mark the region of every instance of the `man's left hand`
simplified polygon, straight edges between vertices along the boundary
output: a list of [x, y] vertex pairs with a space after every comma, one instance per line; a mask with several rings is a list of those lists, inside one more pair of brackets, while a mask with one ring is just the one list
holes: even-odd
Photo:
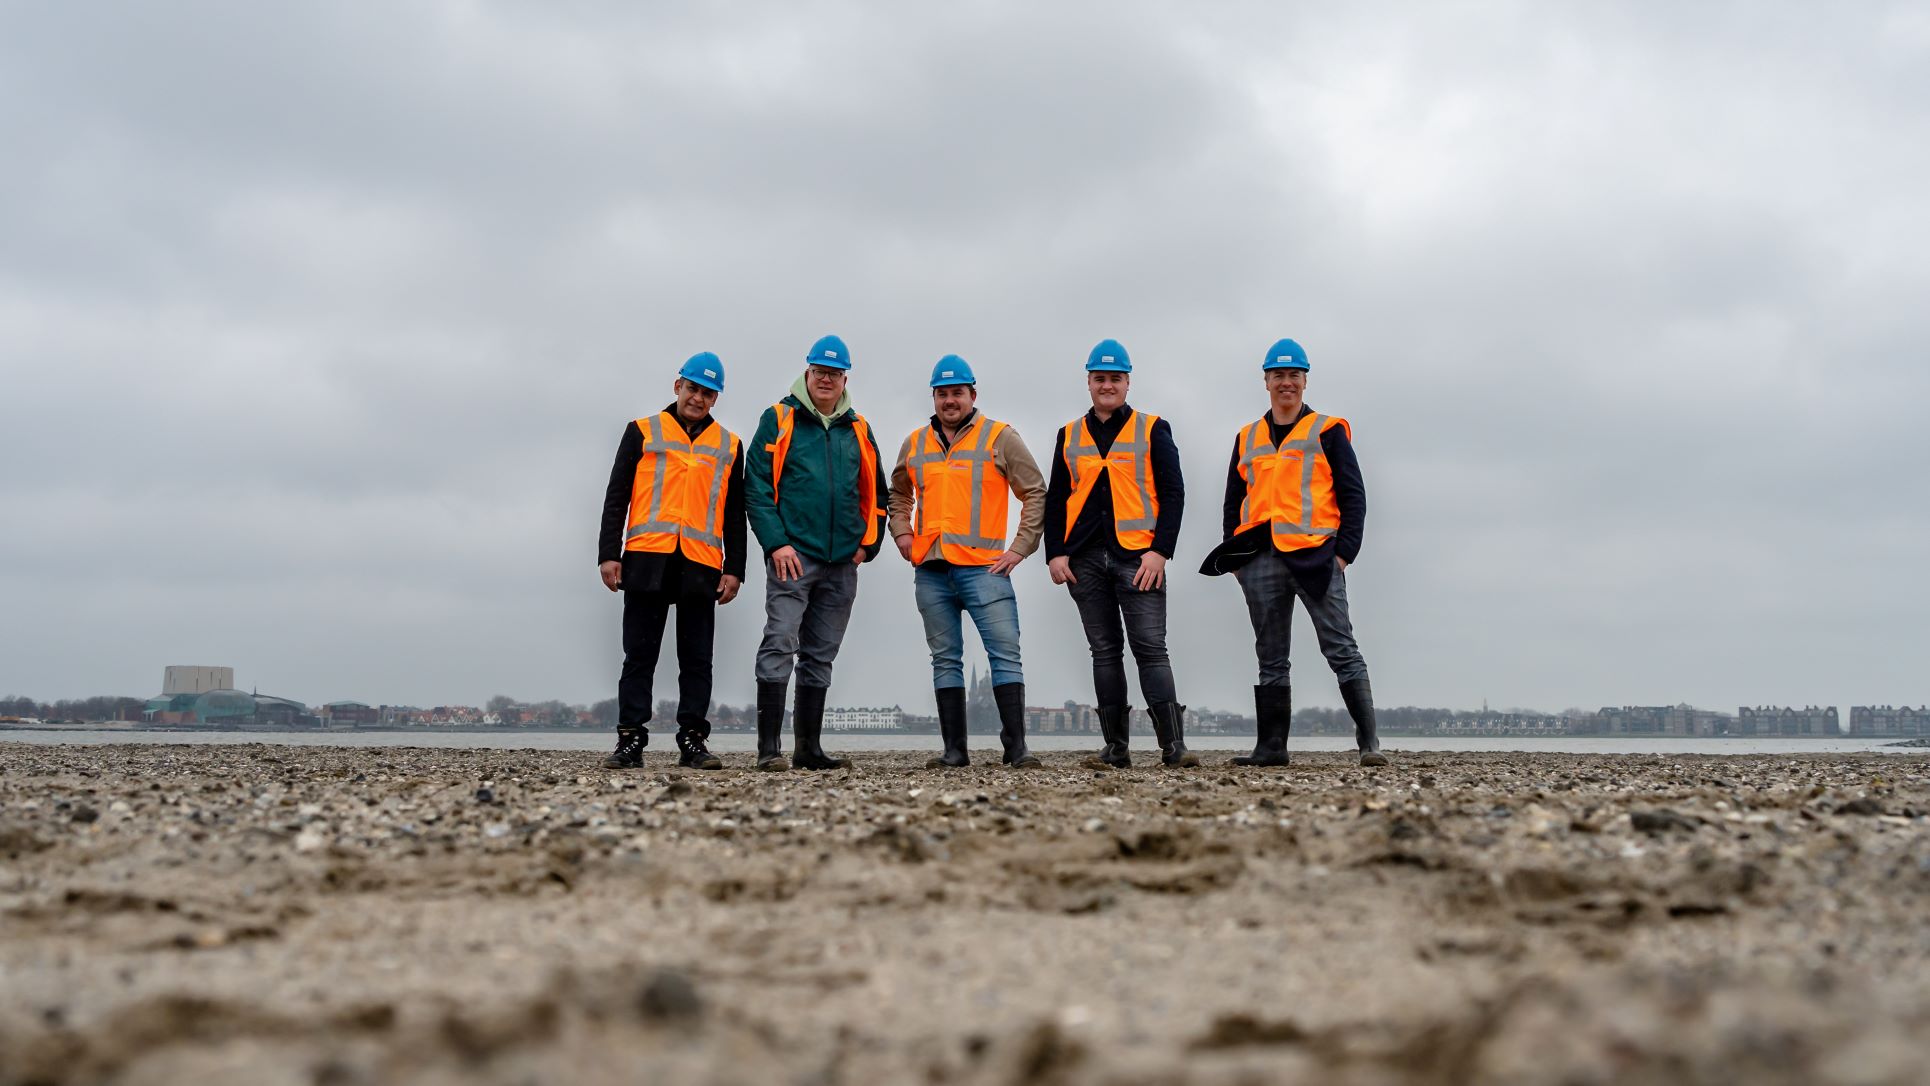
[[1142, 557], [1139, 569], [1135, 572], [1132, 582], [1134, 588], [1140, 591], [1151, 591], [1163, 588], [1166, 558], [1154, 551], [1149, 550]]
[[865, 548], [861, 545], [854, 553], [852, 560], [853, 565], [862, 564], [865, 558]]
[[720, 577], [717, 592], [717, 603], [721, 605], [730, 603], [738, 594], [741, 588], [741, 580], [736, 576], [725, 574]]
[[1010, 577], [1010, 571], [1023, 561], [1025, 556], [1019, 554], [1011, 550], [1006, 550], [989, 566], [989, 571], [992, 575]]
[[1349, 563], [1344, 559], [1336, 557], [1337, 568], [1341, 572], [1345, 572]]

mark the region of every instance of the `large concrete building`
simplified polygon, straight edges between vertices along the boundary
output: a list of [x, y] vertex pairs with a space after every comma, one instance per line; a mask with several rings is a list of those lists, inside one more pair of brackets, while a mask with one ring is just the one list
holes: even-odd
[[292, 700], [228, 689], [207, 692], [164, 695], [147, 701], [142, 719], [153, 725], [220, 727], [316, 727], [321, 723], [303, 704]]
[[372, 727], [381, 724], [381, 714], [378, 708], [354, 700], [339, 700], [323, 704], [319, 714], [324, 722], [333, 727]]
[[1930, 707], [1922, 706], [1916, 707], [1883, 705], [1879, 706], [1850, 706], [1850, 734], [1858, 736], [1930, 736]]
[[1723, 713], [1695, 708], [1685, 703], [1671, 706], [1638, 706], [1604, 707], [1595, 715], [1598, 733], [1607, 736], [1641, 735], [1708, 736], [1731, 734], [1735, 721]]
[[1068, 703], [1061, 707], [1027, 707], [1025, 711], [1027, 731], [1032, 734], [1064, 734], [1097, 735], [1098, 731], [1096, 711], [1091, 706]]
[[899, 706], [879, 707], [834, 708], [825, 710], [821, 727], [827, 731], [868, 731], [897, 729], [901, 726], [903, 713]]
[[1738, 709], [1735, 734], [1750, 736], [1836, 736], [1841, 734], [1837, 709], [1832, 706], [1811, 706], [1799, 708], [1791, 706], [1742, 706]]
[[198, 694], [221, 690], [235, 690], [235, 675], [233, 667], [176, 665], [165, 666], [164, 675], [164, 684], [161, 696], [166, 697], [183, 694]]

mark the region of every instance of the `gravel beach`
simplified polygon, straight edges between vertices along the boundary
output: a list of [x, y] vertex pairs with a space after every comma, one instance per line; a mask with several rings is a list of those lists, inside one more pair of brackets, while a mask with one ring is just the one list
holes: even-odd
[[851, 771], [757, 775], [736, 755], [725, 772], [681, 772], [654, 749], [643, 771], [609, 772], [584, 752], [231, 746], [0, 746], [0, 1083], [680, 1083], [1920, 1083], [1930, 1075], [1930, 760], [1921, 754], [1746, 757], [1403, 753], [1390, 770], [1360, 770], [1341, 754], [1310, 754], [1279, 770], [1157, 769], [1096, 773], [1057, 753], [1040, 772], [1009, 772], [982, 750], [969, 771], [925, 771], [925, 753], [862, 754]]

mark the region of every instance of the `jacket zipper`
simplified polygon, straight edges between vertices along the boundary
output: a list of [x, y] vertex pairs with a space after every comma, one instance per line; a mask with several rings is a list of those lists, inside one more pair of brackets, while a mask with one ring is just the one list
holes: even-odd
[[836, 519], [835, 502], [836, 488], [831, 483], [833, 478], [831, 448], [831, 420], [826, 420], [824, 426], [824, 475], [829, 496], [827, 500], [827, 549], [832, 552], [832, 564], [836, 563], [835, 532]]

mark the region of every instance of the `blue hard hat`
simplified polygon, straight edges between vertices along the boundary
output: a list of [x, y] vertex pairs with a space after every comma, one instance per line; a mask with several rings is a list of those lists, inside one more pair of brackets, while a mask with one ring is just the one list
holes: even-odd
[[679, 378], [711, 390], [721, 392], [724, 386], [724, 368], [716, 353], [705, 351], [692, 356], [683, 364], [678, 373]]
[[850, 354], [843, 340], [835, 335], [826, 335], [815, 341], [807, 357], [807, 364], [847, 370], [851, 367]]
[[1263, 370], [1284, 369], [1310, 370], [1310, 365], [1305, 351], [1294, 339], [1284, 338], [1274, 344], [1269, 350], [1262, 366]]
[[1096, 371], [1131, 372], [1130, 358], [1125, 348], [1117, 340], [1105, 339], [1098, 343], [1090, 352], [1086, 366], [1086, 371]]
[[956, 354], [947, 354], [934, 367], [929, 385], [934, 388], [953, 385], [975, 385], [976, 381], [973, 371], [968, 362]]

